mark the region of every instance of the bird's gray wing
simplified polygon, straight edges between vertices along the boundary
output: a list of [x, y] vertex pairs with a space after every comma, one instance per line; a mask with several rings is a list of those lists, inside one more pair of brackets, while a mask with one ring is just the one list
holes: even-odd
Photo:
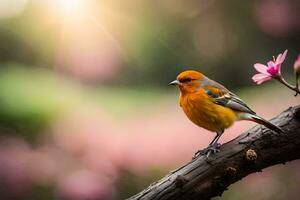
[[[200, 86], [205, 90], [206, 94], [212, 98], [213, 102], [219, 105], [230, 108], [233, 110], [240, 112], [244, 112], [252, 114], [256, 114], [252, 109], [248, 107], [246, 103], [236, 95], [230, 91], [220, 84], [206, 77], [205, 76], [205, 80], [201, 84]], [[217, 88], [218, 92], [213, 91], [209, 88]]]

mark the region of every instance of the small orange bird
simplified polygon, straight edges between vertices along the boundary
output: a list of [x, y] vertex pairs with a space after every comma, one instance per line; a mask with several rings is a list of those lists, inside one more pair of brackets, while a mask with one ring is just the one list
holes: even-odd
[[200, 152], [209, 156], [209, 154], [218, 152], [220, 144], [218, 142], [225, 129], [231, 126], [236, 120], [249, 120], [263, 125], [270, 129], [282, 134], [284, 132], [278, 127], [264, 119], [256, 115], [256, 113], [251, 109], [236, 95], [220, 84], [208, 78], [198, 71], [189, 70], [183, 72], [178, 75], [176, 80], [172, 81], [169, 85], [178, 85], [181, 93], [180, 96], [180, 105], [187, 116], [192, 122], [201, 127], [213, 132], [217, 133], [215, 137], [206, 149]]

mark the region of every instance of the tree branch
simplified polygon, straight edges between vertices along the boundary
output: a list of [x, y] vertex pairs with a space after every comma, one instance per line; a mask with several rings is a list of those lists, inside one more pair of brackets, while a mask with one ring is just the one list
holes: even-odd
[[231, 184], [254, 172], [258, 172], [267, 167], [300, 158], [300, 105], [295, 107], [291, 107], [270, 121], [283, 129], [286, 134], [278, 134], [260, 125], [258, 125], [242, 134], [233, 140], [221, 146], [220, 152], [207, 158], [204, 156], [200, 156], [174, 171], [169, 174], [160, 180], [152, 184], [145, 190], [128, 199], [131, 200], [178, 200], [209, 199], [215, 196], [220, 196], [227, 188]]

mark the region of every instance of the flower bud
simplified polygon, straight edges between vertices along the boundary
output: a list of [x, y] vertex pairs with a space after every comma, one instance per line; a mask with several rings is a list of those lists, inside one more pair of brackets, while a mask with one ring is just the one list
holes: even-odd
[[294, 64], [294, 71], [296, 75], [300, 75], [300, 56], [299, 54]]

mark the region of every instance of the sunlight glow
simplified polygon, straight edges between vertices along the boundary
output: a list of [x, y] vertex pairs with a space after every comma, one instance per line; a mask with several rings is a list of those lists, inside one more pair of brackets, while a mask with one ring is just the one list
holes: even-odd
[[62, 13], [63, 13], [68, 16], [73, 17], [75, 17], [81, 14], [82, 14], [84, 7], [84, 0], [60, 0], [56, 2], [60, 5], [58, 5], [58, 9], [60, 9]]
[[65, 19], [72, 20], [77, 20], [83, 17], [85, 17], [88, 12], [89, 8], [90, 9], [92, 8], [90, 6], [91, 0], [45, 0], [43, 1], [47, 3], [46, 5], [50, 7], [53, 12], [59, 15]]

